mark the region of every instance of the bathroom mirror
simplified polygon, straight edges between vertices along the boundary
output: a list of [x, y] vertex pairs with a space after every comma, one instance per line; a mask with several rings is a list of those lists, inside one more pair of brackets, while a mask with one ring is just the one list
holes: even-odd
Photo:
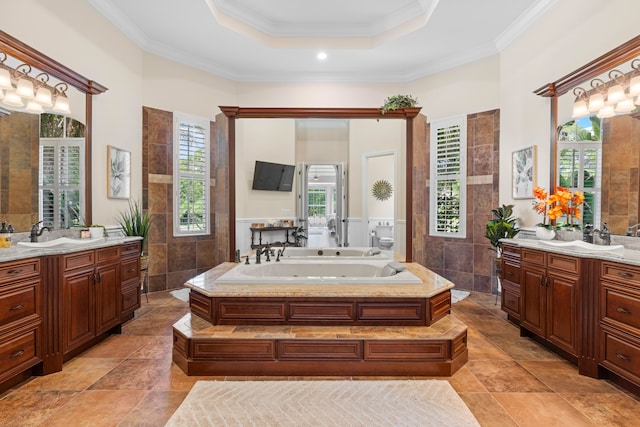
[[[30, 183], [21, 188], [22, 192], [18, 193], [3, 182], [0, 188], [0, 218], [5, 219], [16, 218], [13, 224], [16, 232], [28, 232], [30, 226], [38, 217], [39, 196], [38, 191], [38, 159], [39, 119], [38, 115], [16, 111], [0, 103], [1, 107], [6, 109], [4, 117], [0, 117], [0, 154], [7, 154], [12, 144], [16, 146], [16, 138], [22, 138], [30, 149], [19, 152], [10, 164], [21, 167], [21, 170], [7, 170], [8, 166], [0, 160], [0, 175], [24, 176]], [[37, 71], [46, 73], [53, 82], [62, 82], [68, 85], [67, 94], [72, 112], [68, 117], [85, 125], [84, 152], [85, 173], [83, 179], [85, 185], [84, 190], [85, 208], [81, 215], [87, 225], [91, 223], [92, 214], [91, 203], [91, 134], [92, 96], [104, 92], [107, 88], [86, 78], [4, 32], [0, 31], [0, 50], [18, 64], [23, 63], [27, 64]], [[20, 212], [18, 213], [11, 211], [12, 207]], [[34, 78], [34, 73], [29, 74]], [[9, 121], [13, 123], [3, 124]]]
[[[638, 180], [638, 172], [640, 168], [640, 135], [639, 116], [638, 109], [631, 113], [604, 119], [601, 126], [603, 167], [601, 176], [602, 184], [602, 209], [599, 222], [608, 222], [613, 234], [624, 235], [627, 227], [637, 223], [640, 217], [638, 202], [640, 187]], [[577, 87], [591, 88], [589, 84], [593, 79], [607, 75], [610, 70], [620, 67], [636, 58], [640, 58], [640, 36], [637, 36], [567, 75], [534, 91], [538, 95], [550, 98], [551, 113], [550, 158], [550, 187], [554, 188], [561, 183], [557, 173], [559, 150], [559, 131], [570, 118], [575, 97], [573, 90]], [[625, 170], [612, 170], [610, 165], [623, 162]], [[623, 154], [621, 158], [616, 155]]]
[[[228, 169], [219, 161], [216, 169], [218, 177], [215, 181], [228, 180], [228, 185], [217, 186], [216, 211], [216, 224], [217, 236], [222, 244], [220, 250], [226, 253], [222, 258], [233, 259], [236, 249], [236, 157], [237, 119], [344, 119], [348, 120], [363, 119], [374, 119], [378, 120], [399, 119], [404, 121], [405, 132], [403, 168], [402, 172], [405, 178], [405, 218], [412, 218], [413, 164], [413, 143], [414, 135], [413, 120], [419, 113], [422, 108], [408, 108], [392, 111], [382, 115], [379, 108], [246, 108], [234, 106], [220, 106], [221, 112], [228, 120], [216, 120], [216, 145], [220, 154], [229, 158]], [[405, 262], [413, 262], [412, 238], [413, 232], [413, 225], [411, 220], [406, 220], [404, 242], [405, 250]]]

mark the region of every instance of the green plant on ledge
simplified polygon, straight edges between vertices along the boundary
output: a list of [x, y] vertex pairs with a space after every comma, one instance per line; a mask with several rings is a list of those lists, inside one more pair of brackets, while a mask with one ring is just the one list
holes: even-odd
[[381, 111], [381, 114], [385, 114], [386, 112], [404, 108], [409, 108], [417, 106], [418, 102], [417, 98], [414, 98], [410, 95], [402, 95], [398, 94], [400, 95], [391, 96], [385, 99], [384, 104], [380, 107]]
[[123, 231], [126, 236], [137, 236], [142, 237], [141, 248], [141, 254], [144, 252], [145, 244], [147, 240], [151, 221], [151, 217], [149, 213], [143, 214], [142, 210], [139, 203], [130, 201], [128, 210], [122, 211], [117, 219], [118, 224], [121, 226]]
[[485, 237], [489, 240], [493, 250], [496, 251], [496, 258], [500, 260], [502, 253], [502, 243], [499, 239], [508, 238], [513, 238], [519, 233], [520, 229], [517, 228], [515, 218], [512, 217], [514, 205], [503, 205], [502, 206], [491, 210], [494, 217], [486, 223], [486, 230]]

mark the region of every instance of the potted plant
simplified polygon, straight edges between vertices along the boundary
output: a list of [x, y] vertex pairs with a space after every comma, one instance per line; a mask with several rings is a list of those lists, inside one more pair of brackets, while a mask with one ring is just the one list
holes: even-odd
[[130, 201], [128, 209], [120, 213], [117, 221], [126, 236], [137, 236], [142, 237], [141, 248], [141, 257], [144, 252], [146, 242], [147, 242], [149, 230], [150, 229], [151, 217], [148, 212], [144, 214], [143, 213], [139, 203]]
[[513, 209], [514, 205], [503, 205], [502, 206], [492, 210], [493, 218], [486, 223], [486, 230], [485, 237], [489, 240], [492, 247], [490, 248], [496, 252], [496, 267], [499, 272], [499, 261], [501, 260], [502, 252], [502, 243], [499, 239], [508, 238], [513, 238], [519, 233], [520, 229], [517, 227], [515, 219], [513, 216]]
[[308, 238], [305, 234], [305, 229], [301, 226], [296, 227], [291, 233], [291, 235], [293, 238], [295, 242], [295, 246], [298, 247], [302, 246], [302, 240], [306, 240]]
[[386, 98], [383, 104], [380, 108], [381, 110], [381, 114], [385, 114], [387, 111], [391, 111], [404, 108], [409, 108], [417, 106], [418, 102], [417, 98], [414, 98], [410, 95], [395, 95]]

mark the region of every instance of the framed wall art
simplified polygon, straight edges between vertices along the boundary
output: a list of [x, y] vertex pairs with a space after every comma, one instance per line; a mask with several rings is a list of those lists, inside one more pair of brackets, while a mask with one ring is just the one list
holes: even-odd
[[131, 158], [131, 152], [107, 145], [107, 184], [108, 198], [123, 199], [129, 199], [130, 195], [131, 179], [131, 172], [130, 168]]
[[519, 150], [513, 152], [512, 157], [512, 199], [533, 199], [533, 189], [536, 184], [536, 146], [535, 145]]

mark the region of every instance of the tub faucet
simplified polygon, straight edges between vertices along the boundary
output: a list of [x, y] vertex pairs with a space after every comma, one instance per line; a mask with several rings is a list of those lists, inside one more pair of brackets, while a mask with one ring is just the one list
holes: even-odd
[[635, 225], [628, 227], [626, 231], [626, 236], [631, 236], [638, 237], [640, 234], [640, 224], [635, 224]]
[[32, 242], [36, 242], [38, 241], [38, 237], [42, 235], [45, 230], [52, 232], [51, 228], [44, 226], [40, 228], [39, 225], [44, 221], [40, 221], [32, 225], [30, 233], [30, 241]]
[[606, 222], [604, 222], [602, 226], [602, 230], [596, 229], [593, 230], [594, 235], [596, 232], [603, 241], [603, 245], [609, 246], [611, 243], [611, 233]]

